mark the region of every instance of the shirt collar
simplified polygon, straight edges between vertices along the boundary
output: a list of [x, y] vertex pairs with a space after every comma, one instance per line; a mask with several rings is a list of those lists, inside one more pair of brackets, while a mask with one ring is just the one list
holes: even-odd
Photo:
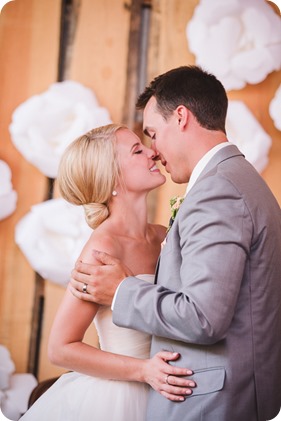
[[192, 172], [190, 177], [185, 194], [186, 197], [186, 195], [190, 190], [193, 186], [204, 169], [209, 162], [216, 153], [223, 148], [230, 145], [230, 142], [224, 142], [217, 145], [208, 151], [198, 162], [194, 168]]

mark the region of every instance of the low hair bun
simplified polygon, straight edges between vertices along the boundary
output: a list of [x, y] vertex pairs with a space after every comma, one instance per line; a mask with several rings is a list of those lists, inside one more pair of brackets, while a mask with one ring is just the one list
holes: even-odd
[[102, 222], [106, 220], [109, 215], [109, 210], [107, 205], [106, 204], [98, 203], [89, 203], [91, 204], [87, 204], [83, 205], [84, 208], [86, 221], [89, 226], [93, 229], [97, 228]]

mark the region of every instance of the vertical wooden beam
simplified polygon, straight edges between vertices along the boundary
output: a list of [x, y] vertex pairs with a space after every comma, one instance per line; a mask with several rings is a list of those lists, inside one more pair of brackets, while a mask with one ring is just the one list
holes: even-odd
[[[137, 91], [136, 100], [139, 95], [145, 88], [147, 84], [148, 80], [147, 72], [148, 66], [148, 51], [149, 45], [150, 27], [151, 5], [151, 0], [145, 0], [142, 5], [141, 16], [140, 39], [139, 61], [138, 65], [139, 73], [138, 83], [136, 87]], [[142, 111], [136, 111], [136, 123], [139, 125], [142, 121]]]
[[123, 117], [122, 119], [125, 124], [132, 129], [136, 128], [135, 127], [136, 115], [135, 105], [137, 96], [137, 90], [139, 75], [139, 65], [141, 30], [140, 32], [141, 24], [141, 18], [142, 0], [132, 0], [130, 7], [130, 27], [128, 44], [127, 69], [127, 75], [126, 82], [124, 106], [123, 111]]
[[[136, 109], [136, 102], [139, 95], [144, 89], [147, 84], [148, 52], [150, 30], [151, 0], [147, 0], [143, 1], [139, 0], [133, 0], [130, 9], [131, 15], [130, 24], [129, 47], [129, 52], [127, 62], [127, 76], [123, 116], [123, 122], [129, 127], [141, 138], [143, 137], [142, 124], [142, 111]], [[156, 210], [156, 192], [152, 191], [149, 196], [148, 201], [148, 217], [150, 221], [153, 221]]]
[[37, 273], [35, 273], [35, 287], [34, 292], [32, 313], [31, 328], [30, 340], [29, 345], [28, 368], [28, 372], [34, 374], [37, 378], [38, 374], [39, 359], [40, 351], [40, 341], [41, 337], [42, 325], [44, 310], [44, 291], [45, 283], [43, 278]]
[[123, 116], [123, 122], [140, 135], [142, 131], [141, 130], [140, 124], [142, 120], [142, 112], [137, 111], [135, 106], [139, 93], [145, 88], [147, 81], [147, 57], [149, 34], [151, 0], [132, 0], [130, 8], [130, 20], [129, 51], [127, 61], [127, 75]]
[[60, 49], [58, 65], [58, 81], [63, 81], [69, 78], [71, 59], [72, 61], [72, 46], [74, 42], [76, 29], [78, 21], [79, 16], [79, 12], [81, 0], [62, 0], [61, 11], [61, 21], [60, 44]]

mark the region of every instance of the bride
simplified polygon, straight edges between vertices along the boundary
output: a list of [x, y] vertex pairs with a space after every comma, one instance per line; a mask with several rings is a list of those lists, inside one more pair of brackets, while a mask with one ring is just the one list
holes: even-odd
[[[168, 362], [178, 359], [180, 354], [162, 351], [150, 358], [150, 336], [144, 333], [115, 326], [112, 322], [112, 309], [78, 299], [67, 289], [54, 321], [49, 340], [48, 352], [51, 362], [72, 371], [61, 376], [57, 382], [40, 397], [22, 417], [21, 421], [125, 421], [145, 421], [146, 403], [150, 386], [166, 398], [175, 401], [183, 401], [195, 385], [185, 377], [192, 374], [191, 370], [174, 366]], [[132, 273], [138, 276], [141, 282], [153, 282], [156, 263], [166, 231], [163, 226], [147, 223], [147, 194], [153, 189], [163, 184], [166, 180], [155, 164], [155, 152], [143, 145], [138, 137], [125, 126], [111, 124], [90, 131], [73, 142], [66, 150], [61, 160], [57, 180], [62, 197], [72, 204], [80, 205], [84, 207], [87, 222], [94, 230], [82, 251], [79, 260], [90, 263], [95, 263], [93, 249], [104, 251], [122, 260]], [[83, 342], [84, 334], [93, 319], [99, 336], [100, 350]], [[87, 284], [84, 284], [83, 293], [87, 294]]]

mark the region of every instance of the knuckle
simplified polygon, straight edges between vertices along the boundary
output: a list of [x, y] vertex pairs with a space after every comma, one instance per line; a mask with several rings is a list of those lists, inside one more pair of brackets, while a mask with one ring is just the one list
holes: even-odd
[[101, 274], [101, 266], [96, 266], [93, 271], [92, 275], [95, 276], [100, 276]]

